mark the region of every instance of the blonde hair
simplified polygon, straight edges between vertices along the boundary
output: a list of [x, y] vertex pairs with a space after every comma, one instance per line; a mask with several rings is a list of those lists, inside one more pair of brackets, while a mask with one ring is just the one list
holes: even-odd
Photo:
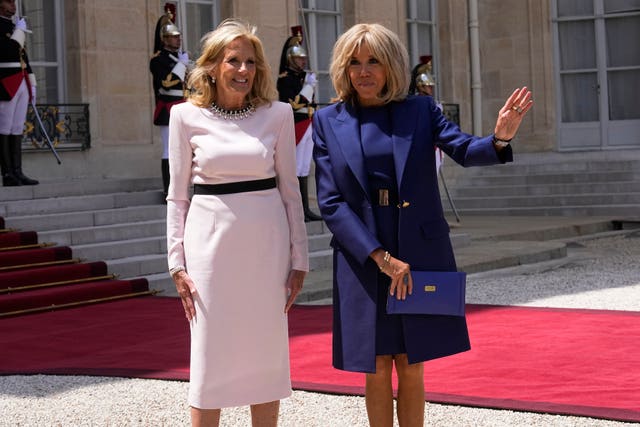
[[403, 100], [406, 96], [409, 84], [409, 63], [407, 50], [399, 38], [394, 32], [379, 24], [360, 23], [353, 26], [339, 37], [334, 46], [330, 68], [330, 76], [337, 96], [333, 101], [340, 101], [354, 103], [357, 98], [357, 93], [350, 81], [348, 72], [350, 61], [355, 52], [365, 43], [366, 43], [372, 54], [381, 64], [385, 70], [386, 82], [379, 99], [384, 103]]
[[251, 43], [255, 51], [256, 71], [251, 90], [246, 100], [257, 106], [276, 100], [277, 94], [273, 80], [272, 82], [270, 66], [266, 60], [262, 43], [256, 34], [256, 27], [240, 19], [232, 18], [223, 21], [216, 29], [205, 34], [201, 40], [201, 55], [197, 60], [194, 67], [189, 73], [187, 84], [189, 91], [188, 99], [194, 104], [200, 107], [208, 107], [217, 99], [216, 86], [211, 81], [210, 72], [222, 60], [225, 48], [234, 40], [241, 37], [245, 39]]

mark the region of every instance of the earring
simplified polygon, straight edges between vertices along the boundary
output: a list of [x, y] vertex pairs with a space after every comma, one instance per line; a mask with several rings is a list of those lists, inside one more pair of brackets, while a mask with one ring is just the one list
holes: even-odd
[[216, 83], [216, 78], [212, 76], [210, 76], [211, 83], [214, 84]]

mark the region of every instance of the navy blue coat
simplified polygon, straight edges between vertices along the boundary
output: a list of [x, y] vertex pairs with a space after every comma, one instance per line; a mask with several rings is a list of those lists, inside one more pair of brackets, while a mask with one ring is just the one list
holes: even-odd
[[[333, 325], [333, 366], [339, 369], [360, 372], [375, 372], [375, 333], [378, 266], [368, 257], [376, 248], [383, 247], [377, 238], [377, 228], [386, 226], [375, 222], [370, 195], [360, 137], [356, 106], [341, 102], [321, 109], [313, 117], [314, 154], [318, 203], [323, 218], [332, 233], [334, 314]], [[399, 201], [409, 202], [400, 208], [398, 228], [398, 253], [392, 255], [410, 264], [414, 270], [456, 271], [456, 266], [447, 222], [444, 216], [439, 192], [435, 159], [435, 146], [464, 167], [497, 164], [512, 160], [511, 147], [506, 147], [498, 156], [492, 142], [492, 136], [477, 137], [463, 133], [456, 125], [447, 121], [429, 96], [411, 97], [404, 101], [391, 103], [392, 142]], [[406, 342], [409, 363], [414, 363], [454, 354], [470, 349], [466, 318], [453, 316], [403, 315], [403, 326], [406, 334], [420, 337], [429, 344]]]

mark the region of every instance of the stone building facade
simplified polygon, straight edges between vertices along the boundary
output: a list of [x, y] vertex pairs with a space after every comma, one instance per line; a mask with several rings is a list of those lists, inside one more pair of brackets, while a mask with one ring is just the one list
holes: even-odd
[[[586, 150], [640, 149], [640, 112], [621, 85], [640, 94], [640, 54], [637, 42], [623, 48], [611, 38], [620, 36], [636, 41], [640, 35], [640, 7], [635, 0], [521, 0], [513, 1], [489, 0], [216, 0], [175, 0], [186, 45], [192, 56], [197, 53], [199, 36], [226, 17], [241, 17], [257, 25], [276, 80], [280, 51], [291, 26], [299, 25], [304, 14], [312, 68], [317, 69], [323, 89], [321, 102], [329, 102], [330, 89], [326, 75], [331, 45], [340, 32], [358, 22], [379, 22], [397, 32], [409, 47], [412, 60], [423, 54], [434, 55], [438, 100], [459, 105], [460, 127], [471, 133], [491, 134], [498, 110], [514, 88], [525, 85], [533, 91], [535, 105], [523, 123], [516, 142], [521, 152], [556, 152]], [[38, 103], [86, 103], [89, 107], [90, 149], [61, 151], [62, 166], [52, 161], [47, 150], [32, 150], [25, 155], [24, 170], [44, 181], [68, 178], [132, 177], [160, 176], [161, 138], [152, 124], [153, 98], [148, 62], [152, 54], [155, 24], [163, 10], [164, 0], [21, 0], [22, 14], [32, 14], [31, 59], [39, 76]], [[580, 108], [593, 102], [596, 115]], [[617, 107], [608, 104], [615, 97], [620, 97]]]

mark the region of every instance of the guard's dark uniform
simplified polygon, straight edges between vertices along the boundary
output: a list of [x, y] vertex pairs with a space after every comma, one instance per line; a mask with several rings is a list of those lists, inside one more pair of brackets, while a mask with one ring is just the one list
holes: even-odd
[[[10, 101], [14, 96], [23, 79], [27, 78], [28, 74], [33, 74], [31, 69], [26, 51], [16, 40], [11, 39], [15, 26], [11, 20], [6, 18], [0, 17], [0, 80], [2, 80], [2, 85], [0, 85], [0, 101]], [[24, 116], [21, 123], [24, 124]]]
[[[36, 82], [35, 77], [30, 66], [28, 57], [23, 45], [25, 33], [18, 30], [12, 20], [6, 17], [0, 17], [0, 163], [3, 186], [37, 185], [39, 182], [24, 175], [22, 171], [22, 135], [28, 106], [32, 101], [33, 88]], [[22, 36], [21, 42], [12, 37], [15, 31]]]
[[[284, 72], [280, 74], [277, 83], [277, 88], [279, 95], [279, 100], [290, 104], [294, 112], [294, 121], [296, 124], [303, 121], [307, 121], [310, 126], [310, 119], [316, 107], [316, 104], [313, 99], [309, 100], [301, 92], [303, 88], [306, 75], [306, 71], [296, 71], [286, 66]], [[298, 134], [296, 134], [297, 144], [299, 141]]]
[[168, 129], [171, 106], [185, 101], [184, 93], [187, 70], [188, 56], [184, 57], [185, 53], [177, 53], [181, 43], [174, 38], [172, 42], [168, 38], [182, 35], [174, 23], [175, 15], [175, 5], [168, 2], [165, 6], [165, 14], [160, 17], [156, 25], [155, 36], [154, 52], [149, 65], [153, 80], [153, 87], [156, 104], [153, 116], [153, 124], [159, 127], [163, 146], [163, 151], [161, 159], [161, 168], [164, 194], [167, 195], [170, 182], [168, 137], [169, 133]]
[[308, 194], [308, 177], [310, 170], [313, 147], [313, 142], [311, 136], [311, 119], [316, 107], [314, 96], [315, 90], [315, 76], [312, 72], [309, 77], [299, 64], [295, 64], [295, 58], [306, 58], [307, 54], [300, 44], [302, 40], [302, 26], [296, 26], [291, 28], [293, 35], [288, 38], [283, 47], [281, 56], [277, 86], [280, 101], [291, 105], [294, 115], [296, 146], [296, 173], [299, 179], [300, 189], [305, 216], [305, 221], [316, 221], [322, 218], [309, 209]]
[[168, 126], [170, 108], [177, 103], [184, 102], [184, 80], [186, 71], [186, 67], [178, 61], [176, 54], [166, 49], [162, 48], [152, 58], [150, 62], [150, 68], [153, 78], [153, 85], [156, 103], [153, 119], [154, 125], [164, 126]]

